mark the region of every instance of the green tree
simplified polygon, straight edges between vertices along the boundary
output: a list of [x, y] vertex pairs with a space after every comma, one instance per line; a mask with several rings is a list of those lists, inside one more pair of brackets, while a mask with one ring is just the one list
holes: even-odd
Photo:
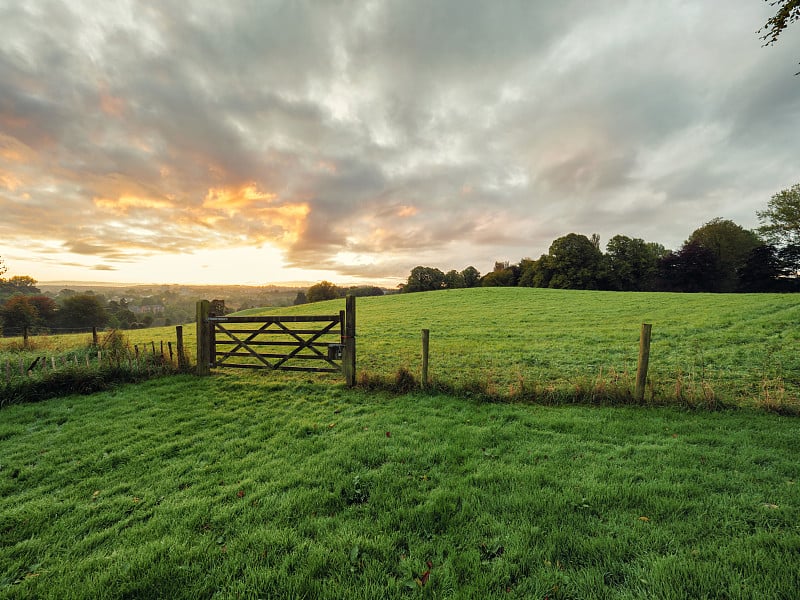
[[470, 288], [476, 287], [480, 284], [481, 274], [475, 267], [470, 265], [464, 269], [461, 273], [464, 280], [465, 287]]
[[[761, 225], [758, 231], [767, 241], [775, 245], [780, 250], [790, 246], [800, 247], [800, 183], [773, 195], [769, 202], [766, 210], [756, 212]], [[800, 260], [796, 261], [792, 260], [790, 251], [786, 253], [787, 260], [786, 265], [789, 271], [796, 273], [800, 271]]]
[[35, 305], [28, 296], [20, 295], [15, 295], [6, 301], [0, 312], [0, 316], [2, 317], [4, 334], [10, 335], [22, 335], [26, 345], [30, 329], [36, 324], [38, 317], [38, 312]]
[[715, 291], [728, 293], [735, 291], [738, 286], [738, 272], [743, 266], [751, 251], [764, 243], [757, 234], [743, 228], [732, 221], [719, 218], [715, 218], [694, 231], [686, 242], [698, 242], [713, 253], [719, 271], [714, 278], [717, 283]]
[[405, 285], [401, 285], [401, 292], [406, 293], [432, 291], [444, 289], [445, 275], [441, 270], [431, 267], [417, 266], [412, 269]]
[[109, 321], [109, 314], [101, 301], [94, 294], [76, 294], [68, 297], [62, 300], [58, 313], [58, 323], [60, 327], [71, 329], [87, 329], [93, 327], [102, 327]]
[[47, 328], [52, 327], [55, 323], [58, 308], [57, 304], [52, 298], [42, 295], [38, 295], [28, 297], [30, 302], [34, 305], [37, 311], [37, 318], [36, 327], [42, 327]]
[[609, 286], [613, 289], [623, 291], [644, 291], [650, 289], [658, 271], [658, 261], [666, 252], [660, 244], [648, 243], [641, 239], [620, 235], [616, 235], [610, 239], [606, 246], [606, 265], [608, 272]]
[[300, 290], [302, 291], [298, 291], [296, 296], [293, 302], [293, 305], [297, 306], [298, 305], [302, 305], [308, 303], [308, 300], [306, 295], [304, 291]]
[[467, 287], [464, 277], [462, 273], [456, 270], [451, 270], [445, 273], [444, 280], [444, 287], [450, 289], [456, 289], [463, 288]]
[[782, 274], [782, 264], [774, 245], [761, 244], [752, 250], [738, 270], [738, 292], [769, 292], [780, 291], [780, 278]]
[[598, 289], [604, 277], [603, 256], [597, 245], [584, 235], [571, 233], [552, 242], [548, 254], [548, 267], [551, 271], [548, 287], [566, 289]]
[[311, 303], [316, 302], [335, 299], [341, 297], [340, 288], [328, 281], [323, 281], [310, 287], [306, 294], [307, 301]]

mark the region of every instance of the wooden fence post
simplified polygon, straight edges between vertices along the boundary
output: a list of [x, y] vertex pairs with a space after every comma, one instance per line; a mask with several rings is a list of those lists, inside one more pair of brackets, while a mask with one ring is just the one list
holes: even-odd
[[98, 345], [98, 338], [97, 327], [93, 325], [92, 330], [92, 338], [93, 342], [92, 342], [95, 347]]
[[188, 366], [186, 358], [183, 340], [183, 327], [179, 325], [176, 328], [178, 366], [180, 370], [186, 370]]
[[342, 366], [347, 386], [351, 387], [355, 386], [356, 374], [356, 307], [355, 296], [347, 295], [346, 302], [344, 336], [344, 344], [342, 362]]
[[206, 300], [197, 302], [196, 309], [197, 349], [197, 376], [205, 376], [210, 374], [211, 345], [210, 342], [208, 318], [210, 311], [210, 302]]
[[644, 399], [649, 361], [651, 334], [652, 324], [642, 323], [640, 337], [640, 342], [635, 392], [634, 396], [637, 401], [641, 401]]
[[429, 383], [428, 371], [429, 369], [429, 336], [430, 332], [429, 329], [422, 329], [422, 375], [421, 384], [423, 389], [427, 388]]

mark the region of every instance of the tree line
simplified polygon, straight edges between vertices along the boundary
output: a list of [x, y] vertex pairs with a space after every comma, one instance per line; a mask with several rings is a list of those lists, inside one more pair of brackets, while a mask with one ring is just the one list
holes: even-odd
[[761, 225], [756, 231], [746, 229], [727, 219], [715, 218], [695, 230], [677, 251], [669, 250], [660, 244], [622, 235], [612, 237], [602, 252], [599, 237], [570, 233], [553, 241], [547, 253], [536, 259], [524, 258], [518, 263], [496, 262], [493, 271], [482, 276], [474, 267], [444, 272], [434, 267], [418, 266], [411, 271], [405, 283], [399, 286], [401, 292], [415, 292], [457, 288], [509, 286], [594, 290], [695, 292], [792, 292], [800, 290], [800, 183], [771, 197], [767, 210], [757, 212]]

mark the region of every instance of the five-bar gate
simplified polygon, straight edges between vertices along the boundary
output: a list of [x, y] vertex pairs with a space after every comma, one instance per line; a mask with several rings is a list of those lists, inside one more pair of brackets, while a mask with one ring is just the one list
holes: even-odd
[[347, 296], [345, 310], [336, 315], [268, 316], [229, 316], [213, 314], [209, 301], [197, 302], [197, 341], [198, 375], [207, 375], [211, 368], [222, 367], [330, 373], [342, 373], [350, 386], [355, 385], [355, 297]]

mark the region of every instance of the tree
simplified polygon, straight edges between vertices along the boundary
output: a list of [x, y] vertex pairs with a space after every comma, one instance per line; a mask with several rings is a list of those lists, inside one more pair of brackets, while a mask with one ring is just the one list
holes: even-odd
[[[775, 245], [779, 250], [793, 246], [800, 247], [800, 183], [773, 195], [769, 202], [766, 210], [757, 212], [758, 219], [762, 224], [758, 231], [767, 241]], [[796, 273], [800, 272], [800, 255], [796, 261], [791, 257], [793, 253], [790, 251], [785, 253], [784, 262], [790, 272]]]
[[341, 296], [339, 287], [327, 281], [323, 281], [314, 285], [309, 288], [306, 295], [307, 301], [311, 303], [316, 302], [335, 299], [339, 298]]
[[16, 295], [7, 300], [2, 308], [1, 314], [3, 322], [3, 329], [5, 334], [21, 334], [27, 344], [29, 330], [35, 325], [38, 317], [38, 313], [36, 307], [29, 297], [22, 295]]
[[664, 256], [659, 262], [659, 268], [656, 285], [657, 291], [694, 292], [712, 292], [717, 291], [719, 269], [716, 258], [713, 252], [697, 241], [687, 241], [677, 253], [671, 252]]
[[58, 323], [61, 327], [69, 329], [87, 329], [93, 327], [101, 327], [107, 323], [109, 319], [109, 315], [102, 302], [94, 294], [76, 294], [63, 299], [58, 312]]
[[7, 267], [2, 257], [0, 255], [0, 279], [7, 271]]
[[571, 233], [554, 241], [549, 248], [548, 266], [552, 272], [548, 287], [566, 289], [598, 289], [603, 278], [603, 256], [597, 245], [584, 235]]
[[700, 243], [714, 254], [717, 266], [719, 270], [715, 278], [717, 282], [717, 291], [726, 293], [735, 291], [738, 286], [738, 271], [744, 264], [752, 250], [764, 243], [754, 232], [745, 229], [731, 221], [719, 218], [715, 218], [694, 231], [687, 241]]
[[464, 280], [465, 287], [472, 288], [478, 286], [480, 282], [481, 275], [479, 271], [473, 266], [467, 266], [461, 273]]
[[782, 264], [773, 245], [761, 244], [750, 252], [737, 272], [738, 278], [737, 292], [771, 292], [780, 290], [780, 278], [782, 274]]
[[[770, 18], [758, 32], [759, 33], [766, 31], [761, 37], [764, 42], [764, 46], [772, 45], [776, 42], [783, 31], [793, 22], [800, 20], [800, 0], [764, 0], [769, 2], [771, 6], [778, 6], [778, 10], [776, 14]], [[800, 75], [799, 72], [794, 75]]]
[[308, 302], [306, 294], [302, 291], [298, 291], [298, 292], [293, 302], [293, 305], [297, 306], [298, 305], [302, 305], [307, 303]]
[[41, 293], [40, 289], [36, 287], [36, 280], [28, 276], [14, 276], [7, 280], [0, 278], [0, 298], [6, 298], [16, 294], [31, 295], [36, 295]]
[[662, 245], [652, 243], [648, 243], [639, 238], [632, 238], [621, 235], [616, 235], [609, 240], [606, 247], [606, 265], [608, 270], [609, 286], [613, 289], [623, 291], [644, 291], [650, 289], [658, 270], [658, 261], [666, 252]]
[[58, 307], [56, 303], [52, 298], [43, 295], [29, 296], [28, 298], [30, 302], [37, 309], [37, 318], [36, 327], [43, 327], [48, 328], [54, 325], [57, 313]]
[[448, 289], [456, 289], [463, 288], [467, 287], [465, 281], [463, 274], [458, 271], [453, 269], [445, 273], [444, 280], [444, 287]]
[[430, 267], [418, 266], [413, 268], [407, 280], [406, 284], [402, 286], [401, 291], [407, 293], [429, 291], [439, 290], [444, 288], [445, 274], [439, 269]]

